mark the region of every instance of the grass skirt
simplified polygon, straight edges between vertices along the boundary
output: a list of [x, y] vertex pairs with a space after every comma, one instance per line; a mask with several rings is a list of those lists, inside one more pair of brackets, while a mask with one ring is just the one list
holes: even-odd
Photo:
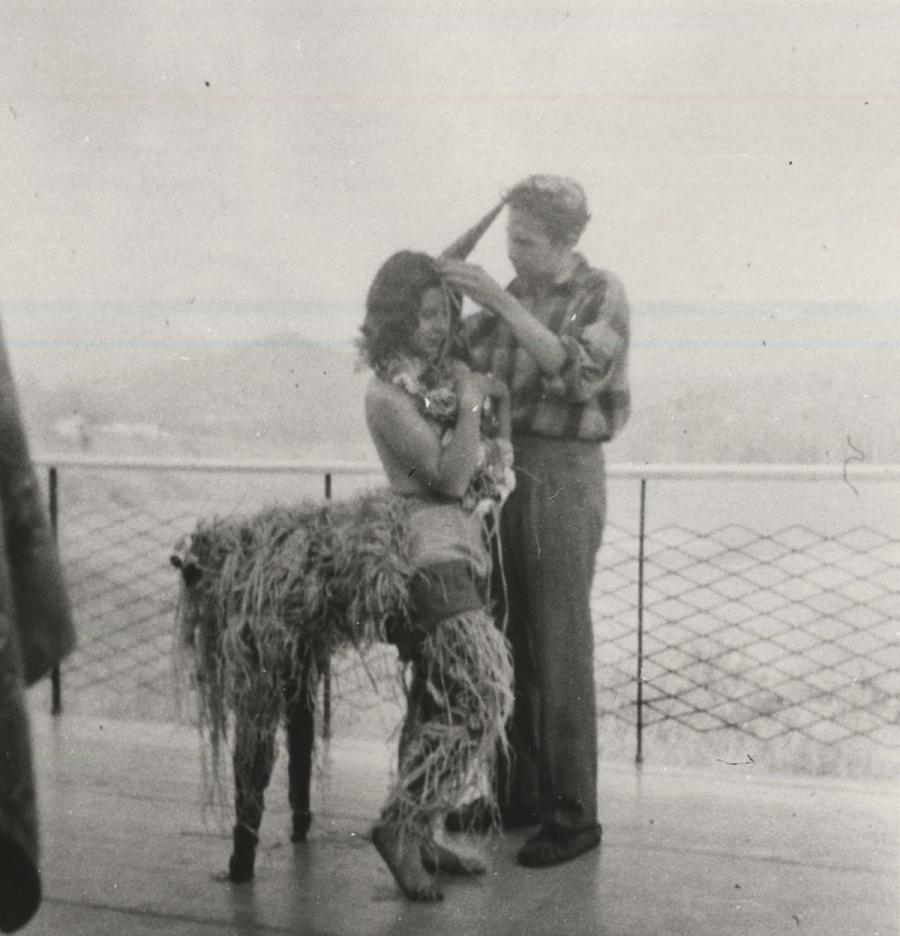
[[426, 830], [442, 815], [457, 806], [474, 773], [482, 770], [486, 776], [494, 776], [492, 765], [505, 736], [505, 725], [512, 711], [512, 667], [507, 641], [484, 609], [465, 612], [440, 621], [417, 649], [411, 663], [411, 684], [407, 693], [407, 715], [401, 736], [399, 770], [382, 817], [416, 831]]

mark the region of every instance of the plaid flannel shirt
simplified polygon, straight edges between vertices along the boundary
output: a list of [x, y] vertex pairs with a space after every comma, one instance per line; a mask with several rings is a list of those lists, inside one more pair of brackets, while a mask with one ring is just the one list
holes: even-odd
[[523, 434], [601, 442], [612, 438], [626, 422], [630, 413], [627, 355], [629, 343], [629, 308], [621, 282], [608, 272], [591, 268], [581, 255], [576, 255], [577, 263], [570, 277], [554, 285], [550, 292], [539, 299], [529, 295], [519, 278], [507, 288], [538, 320], [558, 336], [566, 353], [565, 365], [557, 375], [542, 374], [533, 360], [517, 343], [509, 326], [494, 314], [483, 310], [464, 319], [464, 333], [473, 367], [504, 379], [510, 388], [513, 436]]

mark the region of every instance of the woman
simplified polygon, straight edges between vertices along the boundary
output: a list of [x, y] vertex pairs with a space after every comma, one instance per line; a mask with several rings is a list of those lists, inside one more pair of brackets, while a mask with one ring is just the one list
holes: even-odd
[[366, 393], [366, 419], [392, 490], [407, 501], [411, 562], [418, 572], [411, 589], [409, 624], [396, 628], [392, 636], [411, 672], [407, 714], [401, 735], [398, 776], [371, 837], [404, 893], [413, 900], [441, 900], [432, 872], [484, 873], [483, 863], [461, 857], [434, 842], [431, 828], [456, 802], [473, 770], [493, 757], [511, 707], [511, 666], [506, 642], [485, 610], [490, 563], [481, 520], [486, 508], [498, 502], [511, 484], [508, 393], [500, 381], [471, 371], [454, 352], [459, 306], [440, 278], [435, 262], [424, 254], [405, 251], [392, 256], [378, 272], [369, 293], [362, 342], [363, 356], [375, 373]]

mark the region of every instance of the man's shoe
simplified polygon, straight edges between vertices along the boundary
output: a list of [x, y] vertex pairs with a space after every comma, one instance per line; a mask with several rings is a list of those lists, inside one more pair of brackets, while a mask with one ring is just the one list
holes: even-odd
[[567, 862], [599, 846], [602, 835], [602, 827], [598, 825], [576, 830], [569, 830], [555, 825], [542, 827], [535, 835], [529, 838], [518, 854], [518, 860], [521, 865], [534, 868], [551, 866]]

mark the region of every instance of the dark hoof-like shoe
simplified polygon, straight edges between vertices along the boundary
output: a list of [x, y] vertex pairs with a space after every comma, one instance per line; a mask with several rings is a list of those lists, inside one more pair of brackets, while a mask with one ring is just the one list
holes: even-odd
[[235, 826], [233, 832], [233, 851], [229, 861], [229, 867], [227, 880], [233, 883], [243, 883], [252, 879], [254, 875], [255, 858], [258, 836], [250, 830], [244, 826]]
[[227, 880], [232, 883], [244, 883], [253, 879], [254, 875], [254, 858], [232, 854], [229, 860], [229, 866]]
[[301, 843], [307, 841], [307, 835], [311, 825], [312, 815], [308, 810], [304, 812], [294, 812], [292, 818], [292, 824], [291, 841], [294, 843]]
[[529, 838], [518, 854], [518, 861], [522, 866], [535, 868], [546, 867], [564, 863], [574, 859], [600, 845], [602, 833], [600, 824], [575, 831], [555, 826], [543, 826], [535, 835]]

